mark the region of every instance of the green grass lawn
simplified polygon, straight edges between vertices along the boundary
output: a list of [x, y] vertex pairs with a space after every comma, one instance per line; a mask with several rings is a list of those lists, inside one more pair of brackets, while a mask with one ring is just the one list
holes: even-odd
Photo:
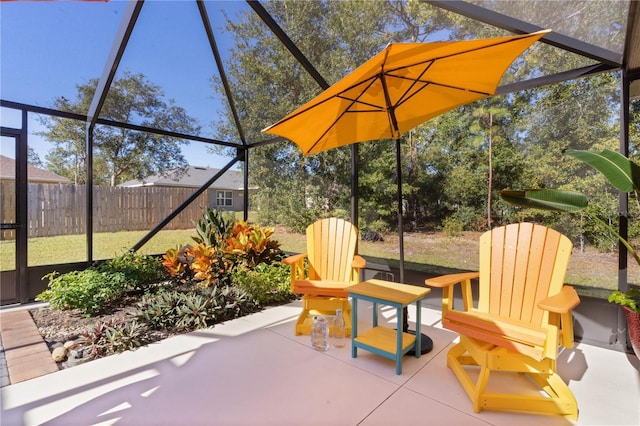
[[[450, 268], [466, 270], [478, 270], [478, 241], [479, 233], [465, 233], [465, 237], [451, 238], [441, 233], [420, 234], [416, 233], [407, 233], [404, 240], [405, 250], [405, 263], [407, 268], [431, 272], [436, 272]], [[593, 250], [581, 253], [574, 248], [566, 282], [576, 285], [596, 288], [613, 289], [617, 287], [617, 255], [613, 253], [599, 253]], [[86, 261], [86, 239], [84, 235], [73, 235], [30, 239], [28, 245], [28, 265], [32, 266], [81, 262]], [[146, 235], [145, 231], [124, 232], [95, 234], [93, 247], [94, 259], [105, 259], [115, 257], [134, 245]], [[385, 242], [360, 242], [359, 253], [368, 258], [372, 262], [395, 266], [399, 265], [399, 250], [398, 235], [385, 235]], [[162, 254], [168, 249], [181, 245], [193, 243], [192, 236], [196, 235], [194, 229], [184, 230], [162, 231], [149, 241], [139, 252], [146, 254]], [[288, 252], [306, 252], [306, 235], [289, 232], [285, 229], [278, 227], [273, 237], [281, 243], [281, 248]], [[12, 270], [15, 263], [15, 248], [14, 241], [0, 241], [0, 270]], [[640, 269], [630, 258], [629, 267], [629, 283], [640, 283]]]
[[[69, 235], [63, 236], [32, 238], [28, 240], [28, 266], [70, 263], [87, 261], [87, 244], [85, 235]], [[115, 233], [103, 233], [94, 235], [93, 246], [93, 256], [95, 260], [112, 258], [124, 252], [134, 245], [146, 235], [147, 231], [123, 231]], [[193, 243], [192, 236], [196, 235], [194, 230], [174, 230], [170, 231], [161, 231], [142, 247], [140, 252], [146, 254], [159, 254], [179, 244], [186, 244]], [[0, 270], [13, 269], [15, 264], [15, 245], [13, 241], [0, 241]]]

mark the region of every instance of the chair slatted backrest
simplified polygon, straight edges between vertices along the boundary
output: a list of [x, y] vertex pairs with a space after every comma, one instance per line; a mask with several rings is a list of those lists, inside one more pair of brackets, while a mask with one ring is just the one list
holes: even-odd
[[480, 281], [478, 310], [496, 316], [543, 326], [548, 320], [548, 313], [538, 308], [536, 303], [544, 298], [559, 292], [562, 288], [572, 248], [572, 244], [567, 237], [552, 229], [530, 223], [518, 223], [496, 228], [483, 234], [480, 239]]
[[352, 264], [355, 255], [358, 235], [356, 227], [349, 222], [338, 218], [327, 218], [315, 222], [307, 227], [307, 250], [309, 265], [309, 280], [327, 280], [347, 282], [351, 282]]

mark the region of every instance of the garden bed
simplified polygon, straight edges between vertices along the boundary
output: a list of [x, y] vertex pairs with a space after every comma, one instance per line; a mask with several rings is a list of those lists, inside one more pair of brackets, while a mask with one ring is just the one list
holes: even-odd
[[[55, 349], [66, 345], [70, 348], [66, 353], [65, 360], [57, 362], [59, 369], [70, 368], [85, 362], [118, 352], [116, 347], [113, 352], [106, 352], [96, 357], [92, 356], [91, 339], [87, 340], [87, 336], [96, 338], [95, 333], [101, 324], [107, 324], [113, 327], [119, 324], [123, 325], [134, 321], [140, 310], [138, 306], [142, 299], [141, 294], [124, 296], [117, 304], [105, 307], [104, 311], [92, 316], [88, 316], [78, 309], [67, 310], [55, 309], [45, 306], [29, 310], [35, 324], [52, 354]], [[181, 328], [167, 327], [160, 329], [145, 327], [143, 331], [139, 336], [139, 346], [147, 345], [176, 335], [191, 332], [194, 328]], [[239, 315], [232, 315], [236, 318], [263, 309], [254, 304], [249, 304], [255, 308], [241, 310]], [[212, 321], [209, 327], [215, 326], [217, 322]], [[228, 314], [220, 317], [227, 318]], [[282, 304], [288, 301], [283, 300]]]

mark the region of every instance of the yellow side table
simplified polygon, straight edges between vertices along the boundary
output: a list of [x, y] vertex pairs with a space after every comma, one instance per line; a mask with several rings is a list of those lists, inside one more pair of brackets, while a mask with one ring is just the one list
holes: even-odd
[[[402, 370], [402, 356], [414, 348], [416, 359], [421, 356], [421, 301], [431, 292], [429, 288], [372, 279], [346, 288], [352, 298], [352, 358], [357, 357], [357, 349], [360, 348], [396, 361], [396, 374], [400, 375]], [[373, 328], [360, 336], [358, 336], [357, 325], [358, 300], [365, 300], [373, 303]], [[389, 328], [378, 325], [377, 316], [377, 304], [392, 306], [397, 309], [397, 326], [395, 331]], [[417, 314], [415, 335], [403, 332], [402, 327], [404, 320], [404, 308], [412, 303], [416, 303]]]

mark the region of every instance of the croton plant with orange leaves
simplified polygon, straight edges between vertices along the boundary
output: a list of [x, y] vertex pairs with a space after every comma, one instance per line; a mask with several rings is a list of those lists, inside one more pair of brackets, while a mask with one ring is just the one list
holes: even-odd
[[[275, 233], [272, 227], [263, 228], [256, 224], [251, 225], [244, 221], [235, 221], [232, 227], [217, 226], [216, 234], [220, 241], [212, 241], [208, 243], [201, 238], [193, 238], [198, 244], [194, 246], [188, 245], [177, 248], [171, 248], [163, 255], [162, 264], [173, 279], [183, 282], [194, 280], [200, 285], [206, 287], [214, 285], [228, 272], [236, 268], [250, 269], [261, 263], [270, 263], [280, 260], [282, 256], [279, 242], [270, 238]], [[202, 220], [211, 221], [208, 225], [211, 229], [211, 223], [225, 223], [218, 217], [221, 213], [207, 210]], [[205, 226], [199, 223], [200, 228]]]

